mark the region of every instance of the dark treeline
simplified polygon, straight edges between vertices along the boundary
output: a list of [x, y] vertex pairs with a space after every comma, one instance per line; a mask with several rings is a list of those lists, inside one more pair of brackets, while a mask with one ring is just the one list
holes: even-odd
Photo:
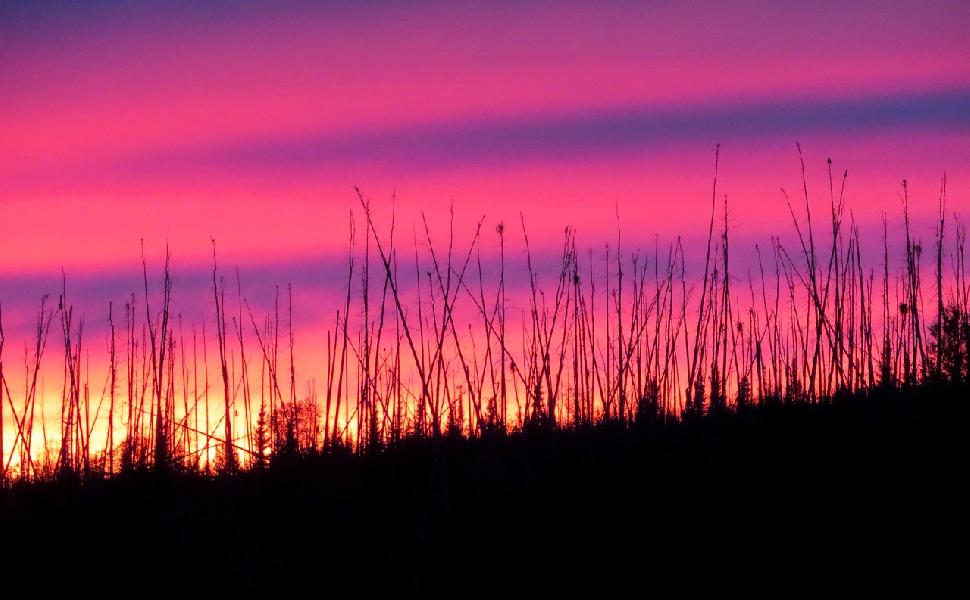
[[[894, 246], [884, 217], [881, 256], [864, 257], [862, 235], [846, 205], [845, 176], [835, 177], [829, 164], [827, 225], [819, 228], [805, 181], [799, 202], [785, 195], [798, 245], [789, 249], [777, 237], [743, 270], [732, 262], [727, 202], [714, 180], [703, 262], [691, 276], [681, 240], [647, 254], [625, 248], [621, 231], [601, 252], [579, 253], [574, 229], [565, 232], [558, 266], [543, 286], [522, 219], [526, 282], [511, 308], [505, 224], [495, 227], [498, 251], [490, 271], [483, 260], [484, 218], [466, 247], [457, 247], [452, 224], [444, 247], [436, 247], [427, 220], [414, 230], [414, 252], [401, 250], [394, 218], [383, 228], [368, 199], [358, 191], [363, 220], [351, 218], [345, 293], [327, 334], [325, 360], [303, 392], [298, 382], [291, 288], [285, 288], [269, 315], [258, 316], [243, 296], [239, 272], [227, 284], [213, 248], [211, 320], [189, 325], [175, 311], [168, 255], [157, 287], [143, 258], [144, 288], [121, 307], [109, 304], [104, 382], [92, 381], [84, 318], [73, 311], [65, 283], [56, 302], [42, 298], [33, 342], [24, 349], [21, 387], [12, 386], [0, 311], [0, 424], [0, 458], [0, 531], [4, 571], [25, 574], [49, 562], [79, 581], [143, 577], [155, 584], [204, 580], [222, 589], [305, 585], [364, 594], [386, 590], [447, 591], [462, 595], [529, 585], [540, 591], [617, 586], [641, 576], [650, 588], [693, 591], [697, 585], [773, 590], [789, 596], [808, 590], [856, 596], [905, 589], [926, 590], [944, 581], [954, 557], [938, 552], [934, 535], [962, 523], [960, 479], [966, 470], [966, 394], [970, 379], [970, 296], [965, 274], [965, 227], [947, 208], [945, 177], [939, 193], [939, 219], [930, 251], [911, 229], [908, 185], [901, 186], [901, 247]], [[42, 362], [50, 344], [63, 346], [62, 384], [56, 408], [42, 395]]]
[[926, 384], [904, 390], [892, 388], [853, 393], [815, 404], [774, 402], [666, 421], [638, 417], [625, 426], [616, 421], [565, 428], [538, 426], [477, 436], [410, 437], [381, 450], [358, 453], [346, 448], [275, 458], [264, 468], [211, 477], [195, 472], [131, 471], [106, 479], [66, 479], [17, 484], [0, 494], [1, 560], [11, 580], [43, 582], [48, 572], [70, 587], [85, 581], [96, 588], [169, 590], [174, 593], [254, 591], [353, 595], [446, 593], [461, 597], [492, 593], [626, 593], [690, 596], [704, 594], [785, 597], [938, 597], [959, 588], [966, 561], [960, 549], [966, 526], [967, 384]]
[[[23, 384], [14, 386], [0, 321], [0, 483], [70, 476], [88, 479], [141, 469], [219, 472], [262, 468], [276, 455], [319, 454], [347, 446], [361, 453], [412, 437], [479, 436], [540, 425], [577, 429], [605, 421], [628, 425], [643, 418], [664, 421], [770, 402], [817, 403], [841, 394], [911, 387], [926, 382], [964, 382], [968, 375], [967, 346], [970, 335], [970, 295], [965, 273], [965, 226], [947, 210], [945, 176], [939, 191], [939, 220], [929, 249], [911, 228], [908, 185], [900, 186], [901, 222], [891, 230], [884, 216], [881, 255], [865, 258], [861, 231], [846, 204], [846, 175], [836, 176], [829, 161], [826, 226], [819, 227], [805, 176], [799, 202], [784, 193], [797, 245], [789, 249], [775, 236], [752, 264], [732, 263], [727, 199], [718, 191], [716, 163], [703, 261], [690, 272], [681, 239], [649, 252], [626, 249], [618, 222], [616, 238], [597, 252], [580, 253], [574, 229], [566, 229], [557, 267], [540, 274], [522, 218], [523, 284], [513, 291], [506, 270], [508, 229], [501, 222], [495, 229], [498, 255], [483, 260], [484, 219], [479, 221], [468, 246], [457, 247], [452, 214], [444, 247], [436, 247], [427, 218], [413, 229], [413, 251], [402, 249], [393, 213], [388, 227], [379, 225], [369, 200], [358, 191], [364, 227], [351, 215], [345, 294], [326, 334], [323, 364], [309, 365], [310, 380], [297, 376], [292, 288], [278, 289], [270, 314], [258, 316], [243, 295], [239, 271], [228, 281], [220, 271], [213, 242], [210, 319], [186, 324], [173, 307], [173, 282], [167, 253], [158, 286], [143, 255], [143, 289], [121, 307], [108, 304], [103, 381], [91, 375], [91, 343], [85, 336], [85, 319], [72, 308], [65, 281], [56, 303], [44, 296], [37, 314], [35, 335], [17, 365]], [[60, 397], [43, 396], [42, 361], [55, 343], [62, 347]]]

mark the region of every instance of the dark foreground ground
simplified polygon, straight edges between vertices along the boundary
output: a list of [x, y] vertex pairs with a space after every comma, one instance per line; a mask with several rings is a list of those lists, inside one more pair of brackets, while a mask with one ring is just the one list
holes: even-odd
[[666, 425], [640, 424], [628, 430], [608, 425], [577, 432], [540, 430], [479, 440], [416, 441], [363, 458], [346, 455], [295, 459], [264, 471], [220, 478], [139, 473], [83, 484], [62, 481], [0, 490], [0, 580], [6, 590], [13, 581], [38, 590], [66, 584], [84, 596], [169, 590], [188, 595], [296, 591], [309, 597], [440, 594], [464, 596], [501, 595], [659, 596], [967, 597], [967, 519], [970, 400], [963, 389], [926, 387], [904, 393], [879, 394], [818, 405], [776, 405]]

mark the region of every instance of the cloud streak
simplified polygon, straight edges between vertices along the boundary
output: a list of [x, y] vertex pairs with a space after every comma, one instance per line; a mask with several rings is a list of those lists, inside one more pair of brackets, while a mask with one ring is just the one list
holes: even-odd
[[189, 170], [207, 172], [260, 171], [294, 173], [364, 167], [379, 171], [409, 173], [470, 168], [497, 168], [533, 163], [589, 160], [666, 149], [693, 142], [774, 140], [819, 134], [860, 135], [915, 130], [952, 131], [970, 128], [970, 88], [955, 88], [915, 94], [832, 99], [805, 98], [790, 100], [676, 107], [630, 107], [552, 115], [456, 120], [399, 128], [355, 132], [341, 135], [301, 135], [256, 137], [203, 146], [177, 147], [122, 160], [116, 167], [130, 175], [161, 175]]

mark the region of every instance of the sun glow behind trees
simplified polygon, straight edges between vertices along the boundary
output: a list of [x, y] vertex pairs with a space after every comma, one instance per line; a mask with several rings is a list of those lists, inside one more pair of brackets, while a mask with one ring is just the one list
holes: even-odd
[[[713, 180], [704, 253], [685, 249], [684, 239], [656, 240], [652, 248], [628, 247], [620, 213], [614, 238], [584, 249], [574, 229], [566, 228], [558, 253], [536, 253], [529, 242], [527, 221], [473, 224], [472, 234], [457, 234], [454, 214], [426, 216], [404, 228], [390, 209], [383, 215], [362, 192], [351, 220], [340, 296], [321, 296], [328, 324], [312, 331], [294, 328], [293, 286], [275, 287], [271, 304], [254, 308], [245, 295], [242, 271], [223, 268], [213, 240], [208, 300], [201, 321], [184, 320], [167, 251], [160, 271], [143, 261], [143, 286], [122, 306], [106, 306], [109, 335], [100, 340], [85, 335], [92, 316], [74, 311], [66, 275], [58, 299], [43, 298], [36, 319], [36, 339], [28, 344], [19, 370], [4, 335], [4, 460], [6, 476], [45, 477], [66, 470], [87, 476], [141, 466], [226, 470], [259, 466], [272, 455], [348, 446], [358, 450], [399, 441], [405, 436], [478, 435], [530, 426], [581, 427], [601, 421], [666, 420], [771, 401], [819, 402], [841, 393], [915, 383], [942, 376], [964, 377], [965, 366], [944, 367], [935, 343], [961, 357], [968, 305], [964, 225], [946, 204], [945, 178], [938, 195], [939, 219], [932, 244], [911, 229], [908, 184], [901, 187], [901, 218], [887, 220], [875, 249], [854, 220], [845, 192], [846, 179], [829, 166], [828, 213], [814, 212], [808, 188], [785, 194], [795, 235], [769, 238], [755, 246], [756, 260], [732, 261], [740, 245], [731, 238], [730, 205]], [[935, 326], [942, 316], [957, 325], [942, 330]]]

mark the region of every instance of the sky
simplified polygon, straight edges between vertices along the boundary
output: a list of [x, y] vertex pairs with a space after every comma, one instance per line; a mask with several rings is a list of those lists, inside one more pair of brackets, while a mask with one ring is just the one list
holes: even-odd
[[857, 222], [874, 227], [883, 212], [899, 217], [901, 180], [908, 179], [918, 233], [929, 238], [942, 173], [947, 173], [950, 209], [965, 212], [970, 206], [970, 7], [962, 1], [745, 2], [278, 2], [180, 1], [0, 2], [0, 302], [9, 339], [29, 336], [41, 293], [57, 293], [66, 277], [71, 300], [87, 314], [94, 333], [104, 330], [107, 301], [122, 305], [130, 292], [141, 289], [140, 241], [156, 277], [166, 245], [171, 249], [175, 297], [187, 314], [204, 313], [214, 238], [223, 269], [239, 268], [246, 295], [266, 308], [278, 287], [293, 283], [298, 322], [309, 337], [332, 320], [326, 294], [340, 290], [352, 209], [362, 230], [355, 186], [360, 186], [386, 225], [392, 210], [404, 230], [419, 229], [423, 212], [440, 236], [453, 205], [456, 227], [466, 238], [483, 215], [488, 233], [500, 222], [527, 222], [534, 252], [556, 254], [564, 226], [576, 227], [580, 243], [594, 248], [614, 238], [619, 213], [627, 247], [704, 234], [711, 200], [715, 147], [720, 144], [718, 195], [727, 194], [731, 227], [742, 240], [764, 240], [791, 225], [781, 190], [802, 189], [797, 141], [802, 145], [813, 203], [828, 204], [827, 158], [833, 159], [836, 177], [848, 170], [847, 198]]

